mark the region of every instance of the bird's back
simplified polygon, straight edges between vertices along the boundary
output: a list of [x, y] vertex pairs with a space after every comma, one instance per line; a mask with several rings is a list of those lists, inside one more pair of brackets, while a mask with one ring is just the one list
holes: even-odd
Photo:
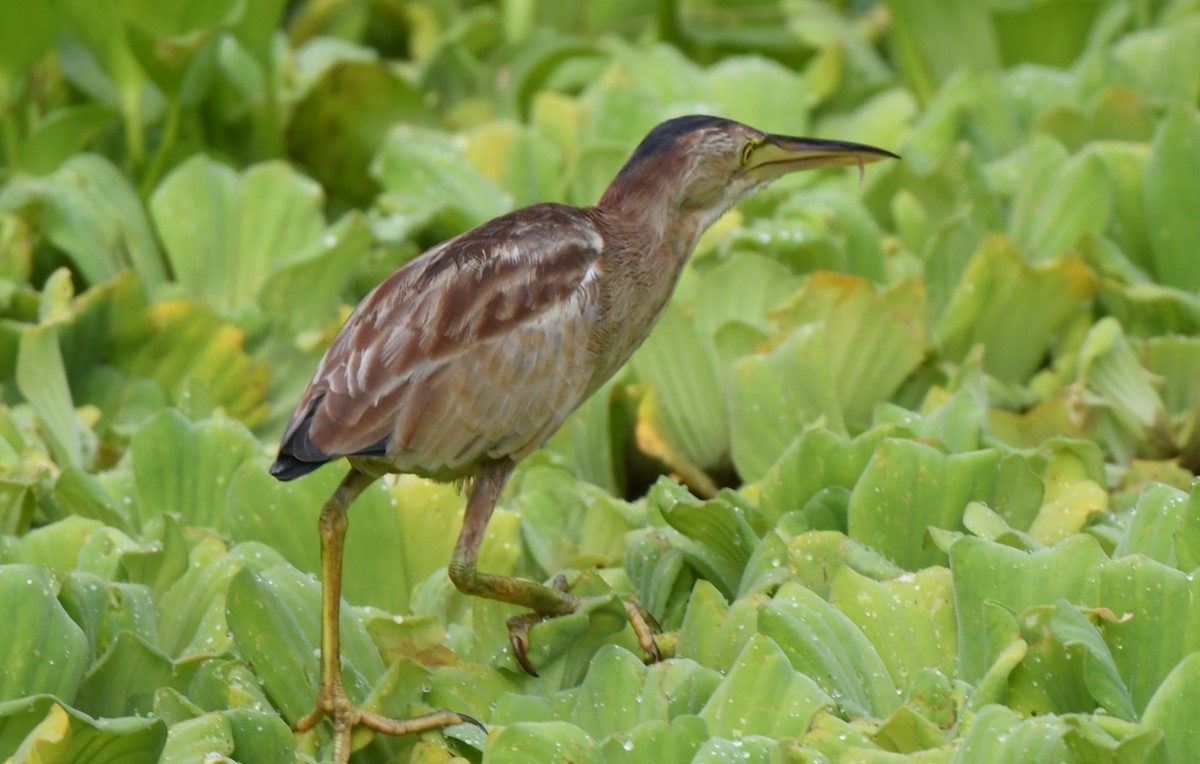
[[556, 204], [539, 204], [504, 215], [426, 252], [400, 269], [363, 299], [328, 349], [289, 421], [271, 474], [286, 480], [308, 473], [327, 461], [346, 455], [376, 462], [376, 469], [420, 474], [447, 480], [471, 475], [483, 462], [504, 457], [518, 459], [539, 446], [588, 393], [591, 382], [590, 337], [599, 315], [596, 264], [604, 247], [590, 211]]

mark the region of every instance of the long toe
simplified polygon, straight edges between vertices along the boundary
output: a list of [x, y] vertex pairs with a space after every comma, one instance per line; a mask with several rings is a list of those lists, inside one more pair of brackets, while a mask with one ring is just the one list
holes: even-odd
[[362, 710], [359, 723], [381, 733], [391, 735], [405, 735], [465, 723], [472, 724], [482, 729], [486, 730], [483, 724], [476, 719], [467, 715], [443, 709], [419, 717], [400, 719], [385, 717]]
[[483, 724], [470, 716], [447, 710], [441, 710], [418, 717], [397, 719], [382, 716], [352, 705], [344, 695], [331, 694], [324, 703], [319, 700], [315, 709], [292, 726], [294, 731], [303, 732], [313, 728], [322, 718], [329, 717], [333, 731], [331, 756], [335, 764], [347, 764], [352, 750], [352, 735], [355, 728], [360, 725], [383, 734], [394, 735], [406, 735], [463, 723], [470, 723], [484, 729]]

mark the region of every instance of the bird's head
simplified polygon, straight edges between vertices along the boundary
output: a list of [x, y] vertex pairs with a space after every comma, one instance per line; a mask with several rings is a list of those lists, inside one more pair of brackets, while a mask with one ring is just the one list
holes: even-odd
[[895, 157], [891, 152], [862, 144], [769, 134], [735, 121], [706, 115], [691, 115], [668, 120], [653, 128], [636, 149], [600, 201], [599, 207], [656, 215], [694, 212], [701, 216], [703, 228], [732, 205], [778, 177], [798, 170], [857, 165]]

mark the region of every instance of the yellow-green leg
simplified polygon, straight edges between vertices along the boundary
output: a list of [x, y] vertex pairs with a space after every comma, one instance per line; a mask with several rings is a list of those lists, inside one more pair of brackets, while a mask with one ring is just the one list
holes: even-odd
[[338, 764], [347, 764], [351, 751], [351, 733], [356, 725], [363, 725], [384, 734], [402, 735], [465, 722], [479, 723], [469, 717], [445, 710], [410, 719], [389, 719], [354, 706], [344, 691], [341, 676], [339, 629], [343, 551], [348, 522], [347, 511], [354, 499], [376, 479], [352, 468], [322, 509], [319, 522], [321, 546], [322, 587], [321, 642], [321, 675], [316, 704], [313, 710], [293, 725], [294, 731], [301, 732], [314, 728], [326, 715], [330, 718], [333, 726], [333, 759]]
[[[514, 616], [507, 621], [515, 658], [525, 671], [536, 676], [536, 671], [527, 656], [529, 628], [545, 619], [574, 612], [580, 606], [580, 599], [569, 593], [564, 580], [557, 579], [554, 588], [531, 581], [477, 572], [476, 566], [478, 554], [490, 516], [514, 466], [511, 461], [503, 460], [486, 465], [475, 478], [465, 511], [462, 529], [449, 568], [449, 576], [457, 588], [465, 594], [497, 600], [529, 608], [533, 613]], [[641, 608], [633, 603], [626, 603], [627, 616], [642, 648], [655, 659], [659, 660], [659, 651]]]

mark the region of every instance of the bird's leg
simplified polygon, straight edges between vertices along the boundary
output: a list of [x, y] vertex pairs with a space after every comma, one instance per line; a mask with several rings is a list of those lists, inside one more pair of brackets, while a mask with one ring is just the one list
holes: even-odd
[[[449, 576], [457, 588], [465, 594], [488, 598], [529, 608], [533, 613], [514, 616], [507, 621], [515, 659], [531, 675], [538, 675], [527, 656], [529, 629], [535, 624], [552, 617], [569, 614], [579, 607], [581, 600], [568, 592], [565, 580], [561, 575], [556, 577], [554, 587], [548, 587], [532, 581], [477, 572], [476, 565], [486, 526], [494, 510], [497, 500], [513, 469], [513, 463], [506, 460], [492, 463], [479, 473], [473, 484], [464, 516], [463, 524], [449, 568]], [[633, 603], [625, 603], [627, 615], [642, 648], [655, 659], [659, 660], [659, 652], [642, 609]]]
[[347, 762], [351, 752], [351, 734], [354, 727], [361, 724], [384, 734], [403, 735], [464, 722], [479, 723], [469, 717], [445, 710], [410, 719], [390, 719], [355, 707], [346, 694], [342, 683], [339, 635], [343, 551], [348, 522], [347, 511], [354, 499], [374, 481], [374, 477], [352, 468], [323, 507], [319, 521], [322, 575], [321, 650], [321, 673], [316, 704], [313, 710], [292, 725], [294, 731], [303, 732], [313, 728], [325, 716], [330, 717], [333, 728], [333, 760], [339, 764]]
[[478, 572], [476, 566], [479, 551], [488, 522], [494, 510], [498, 498], [512, 471], [514, 465], [510, 460], [492, 462], [478, 474], [473, 483], [464, 516], [462, 528], [448, 569], [449, 575], [456, 587], [464, 593], [524, 606], [542, 615], [553, 616], [571, 613], [578, 607], [579, 599], [564, 591], [530, 581]]

